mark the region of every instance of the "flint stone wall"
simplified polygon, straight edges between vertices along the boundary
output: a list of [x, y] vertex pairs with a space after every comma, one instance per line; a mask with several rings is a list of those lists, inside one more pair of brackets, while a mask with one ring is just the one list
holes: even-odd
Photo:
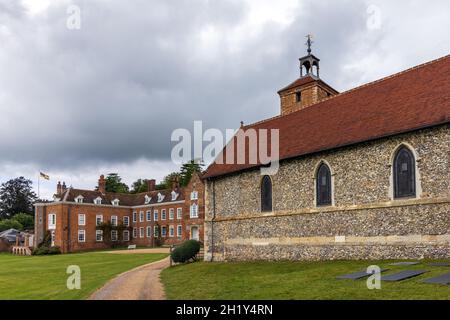
[[[259, 170], [248, 171], [208, 181], [206, 187], [206, 219], [210, 222], [205, 223], [205, 259], [224, 260], [247, 260], [262, 259], [269, 260], [292, 259], [297, 260], [419, 258], [450, 258], [450, 170], [449, 165], [450, 127], [449, 124], [392, 137], [282, 162], [278, 173], [272, 177], [273, 187], [273, 214], [260, 213], [260, 186], [261, 176]], [[392, 159], [395, 152], [402, 143], [412, 148], [417, 159], [417, 199], [392, 200]], [[328, 163], [332, 171], [333, 191], [333, 206], [316, 208], [315, 203], [315, 171], [322, 159]], [[215, 221], [211, 221], [215, 207]], [[213, 187], [215, 195], [213, 204]]]

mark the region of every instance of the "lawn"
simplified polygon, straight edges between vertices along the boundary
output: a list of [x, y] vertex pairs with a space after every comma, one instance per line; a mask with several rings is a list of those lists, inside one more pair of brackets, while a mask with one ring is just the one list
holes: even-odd
[[[394, 261], [329, 261], [325, 262], [255, 262], [233, 263], [210, 263], [200, 262], [176, 266], [166, 269], [162, 273], [162, 278], [168, 299], [316, 299], [450, 299], [450, 285], [438, 285], [422, 283], [423, 279], [450, 272], [450, 267], [438, 267], [428, 266], [429, 261], [421, 261], [419, 265], [409, 266], [388, 266]], [[424, 269], [430, 271], [420, 276], [395, 283], [381, 282], [381, 290], [369, 290], [366, 285], [366, 280], [338, 280], [334, 278], [339, 275], [365, 270], [368, 266], [373, 264], [390, 269], [382, 274], [389, 274], [408, 269]]]
[[[112, 254], [97, 252], [70, 254], [48, 256], [15, 256], [8, 254], [0, 254], [0, 299], [85, 299], [98, 288], [105, 284], [108, 280], [121, 273], [141, 265], [162, 259], [167, 254]], [[69, 265], [79, 265], [81, 272], [81, 290], [68, 290], [66, 286], [67, 277], [66, 270]]]

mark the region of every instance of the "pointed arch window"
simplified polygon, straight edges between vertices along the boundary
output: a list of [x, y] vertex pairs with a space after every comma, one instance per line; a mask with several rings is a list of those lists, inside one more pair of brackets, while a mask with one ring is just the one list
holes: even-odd
[[267, 175], [263, 177], [261, 184], [261, 211], [264, 212], [271, 212], [272, 210], [272, 182], [269, 176], [268, 177]]
[[323, 163], [319, 166], [317, 171], [316, 178], [316, 194], [317, 206], [324, 206], [332, 204], [332, 194], [331, 177], [331, 173], [330, 169], [327, 164]]
[[394, 171], [394, 198], [416, 197], [415, 170], [415, 159], [413, 153], [408, 148], [403, 146], [397, 152], [394, 159], [393, 169]]

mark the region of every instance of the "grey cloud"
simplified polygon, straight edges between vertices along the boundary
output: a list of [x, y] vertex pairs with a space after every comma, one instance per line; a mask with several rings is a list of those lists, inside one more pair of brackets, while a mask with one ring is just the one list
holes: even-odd
[[[305, 34], [311, 32], [315, 34], [314, 52], [322, 59], [321, 73], [325, 81], [340, 90], [347, 89], [348, 83], [358, 83], [361, 74], [346, 75], [342, 70], [345, 64], [375, 50], [386, 35], [384, 29], [370, 33], [366, 28], [366, 3], [353, 1], [327, 2], [303, 1], [292, 23], [286, 27], [273, 22], [266, 23], [256, 35], [236, 35], [244, 38], [237, 51], [233, 49], [228, 37], [245, 20], [250, 8], [241, 1], [122, 1], [108, 2], [93, 0], [77, 2], [82, 10], [82, 30], [71, 31], [66, 28], [66, 6], [52, 4], [44, 14], [28, 17], [16, 1], [0, 1], [0, 8], [8, 15], [0, 15], [0, 25], [5, 25], [13, 36], [0, 35], [3, 45], [0, 54], [0, 110], [4, 116], [0, 121], [0, 162], [34, 163], [61, 170], [83, 167], [93, 163], [125, 163], [141, 158], [169, 161], [171, 147], [170, 134], [175, 127], [191, 128], [193, 120], [204, 120], [205, 127], [236, 128], [241, 120], [252, 122], [278, 113], [277, 90], [298, 77], [297, 58], [304, 53]], [[219, 36], [216, 42], [202, 47], [201, 34], [212, 27]]]

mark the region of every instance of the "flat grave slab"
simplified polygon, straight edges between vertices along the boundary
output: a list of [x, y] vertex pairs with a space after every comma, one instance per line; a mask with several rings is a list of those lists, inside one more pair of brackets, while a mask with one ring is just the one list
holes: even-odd
[[448, 274], [445, 274], [435, 277], [424, 280], [423, 282], [427, 283], [436, 284], [441, 284], [446, 285], [450, 283], [450, 273], [446, 273]]
[[[343, 275], [335, 277], [337, 278], [335, 279], [350, 279], [355, 280], [370, 276], [371, 275], [374, 273], [367, 273], [367, 271], [365, 270], [363, 271], [357, 272]], [[381, 268], [380, 273], [386, 271], [390, 269], [382, 269]]]
[[416, 265], [420, 263], [418, 262], [395, 262], [397, 263], [392, 263], [388, 265], [395, 266], [403, 266]]
[[437, 262], [433, 263], [429, 263], [430, 266], [445, 267], [450, 267], [450, 262]]
[[399, 272], [389, 275], [382, 276], [381, 279], [383, 281], [399, 281], [407, 279], [418, 276], [428, 271], [426, 270], [406, 270]]

